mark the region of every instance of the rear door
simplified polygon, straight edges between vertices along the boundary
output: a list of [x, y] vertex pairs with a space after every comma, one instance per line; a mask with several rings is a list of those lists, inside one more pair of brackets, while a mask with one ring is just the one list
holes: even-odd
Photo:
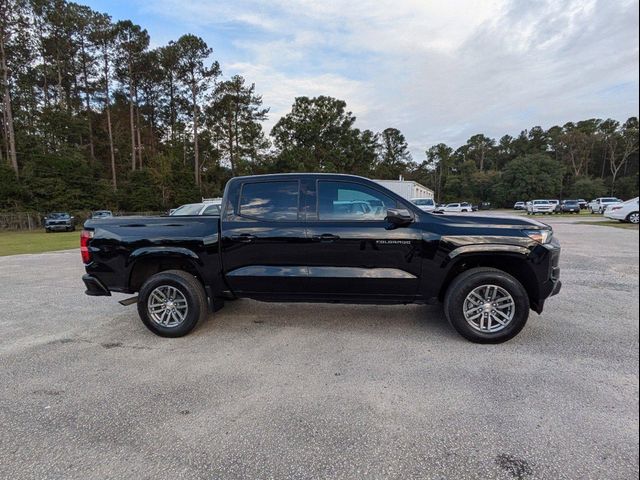
[[305, 291], [307, 287], [307, 277], [305, 246], [305, 226], [300, 216], [300, 180], [280, 177], [276, 179], [250, 179], [234, 183], [227, 193], [229, 200], [224, 210], [221, 225], [223, 270], [229, 285], [234, 292], [240, 295], [259, 297], [263, 295], [271, 297], [286, 296]]
[[414, 223], [406, 227], [392, 228], [385, 219], [387, 208], [403, 208], [407, 207], [381, 189], [361, 183], [344, 180], [320, 179], [309, 189], [305, 198], [307, 233], [310, 241], [305, 262], [309, 272], [310, 294], [314, 296], [348, 300], [361, 300], [387, 298], [391, 300], [413, 299], [417, 291], [422, 264], [420, 254], [422, 235]]

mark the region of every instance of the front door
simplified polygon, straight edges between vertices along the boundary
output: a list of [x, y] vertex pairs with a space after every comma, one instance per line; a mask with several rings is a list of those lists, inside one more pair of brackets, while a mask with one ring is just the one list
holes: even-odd
[[399, 301], [413, 299], [417, 292], [422, 264], [420, 254], [422, 235], [414, 224], [404, 227], [393, 228], [385, 219], [387, 208], [406, 208], [398, 200], [380, 189], [357, 182], [318, 179], [305, 197], [305, 205], [309, 243], [307, 264], [309, 273], [310, 293], [315, 296], [358, 301], [389, 299]]
[[305, 242], [305, 228], [300, 215], [300, 182], [296, 180], [248, 180], [234, 186], [234, 191], [229, 191], [229, 197], [234, 199], [222, 215], [222, 257], [224, 273], [230, 287], [237, 295], [255, 297], [266, 296], [270, 297], [287, 296], [305, 291], [308, 287], [307, 282], [307, 271], [304, 267], [307, 256], [304, 250]]

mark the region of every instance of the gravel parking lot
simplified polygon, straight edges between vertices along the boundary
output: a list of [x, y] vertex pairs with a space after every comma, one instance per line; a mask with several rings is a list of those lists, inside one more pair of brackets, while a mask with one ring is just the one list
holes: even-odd
[[563, 292], [549, 301], [542, 316], [533, 315], [521, 335], [503, 345], [476, 345], [463, 340], [449, 326], [438, 306], [364, 306], [268, 304], [242, 300], [230, 303], [188, 337], [170, 340], [153, 336], [138, 319], [135, 307], [121, 307], [114, 298], [91, 298], [84, 296], [79, 251], [0, 257], [0, 478], [378, 478], [617, 479], [638, 477], [638, 248], [639, 231], [579, 224], [569, 217], [548, 218], [563, 246]]

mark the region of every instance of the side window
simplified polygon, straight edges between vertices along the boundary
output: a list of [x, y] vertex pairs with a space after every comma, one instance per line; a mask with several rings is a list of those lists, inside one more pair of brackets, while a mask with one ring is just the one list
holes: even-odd
[[335, 181], [318, 181], [318, 220], [385, 220], [387, 208], [396, 208], [397, 202], [383, 193], [364, 185], [355, 183]]
[[275, 181], [271, 182], [267, 182], [245, 183], [242, 187], [239, 205], [239, 215], [243, 217], [247, 217], [256, 219], [278, 221], [294, 221], [298, 219], [299, 188], [298, 181]]
[[220, 215], [220, 205], [215, 204], [207, 207], [205, 209], [202, 214], [203, 215], [207, 215], [216, 216]]

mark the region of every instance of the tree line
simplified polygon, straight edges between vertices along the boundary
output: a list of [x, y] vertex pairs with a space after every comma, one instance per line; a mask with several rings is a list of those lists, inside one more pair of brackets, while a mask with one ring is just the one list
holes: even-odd
[[406, 139], [398, 129], [388, 128], [379, 133], [355, 127], [356, 119], [343, 100], [325, 96], [296, 98], [289, 113], [280, 118], [268, 135], [261, 126], [269, 113], [254, 85], [240, 75], [225, 77], [211, 47], [202, 39], [189, 33], [159, 48], [150, 48], [150, 36], [144, 28], [127, 20], [114, 22], [109, 16], [82, 5], [62, 0], [0, 0], [0, 122], [0, 209], [46, 211], [60, 209], [80, 210], [106, 208], [131, 211], [159, 210], [221, 194], [227, 180], [235, 175], [299, 171], [348, 173], [377, 178], [397, 178], [400, 174], [434, 189], [437, 200], [489, 201], [497, 205], [534, 197], [593, 197], [606, 194], [630, 197], [638, 193], [638, 119], [634, 117], [625, 121], [590, 119], [549, 128], [534, 127], [515, 137], [505, 135], [497, 141], [479, 133], [457, 149], [440, 143], [427, 149], [421, 159], [412, 158]]

